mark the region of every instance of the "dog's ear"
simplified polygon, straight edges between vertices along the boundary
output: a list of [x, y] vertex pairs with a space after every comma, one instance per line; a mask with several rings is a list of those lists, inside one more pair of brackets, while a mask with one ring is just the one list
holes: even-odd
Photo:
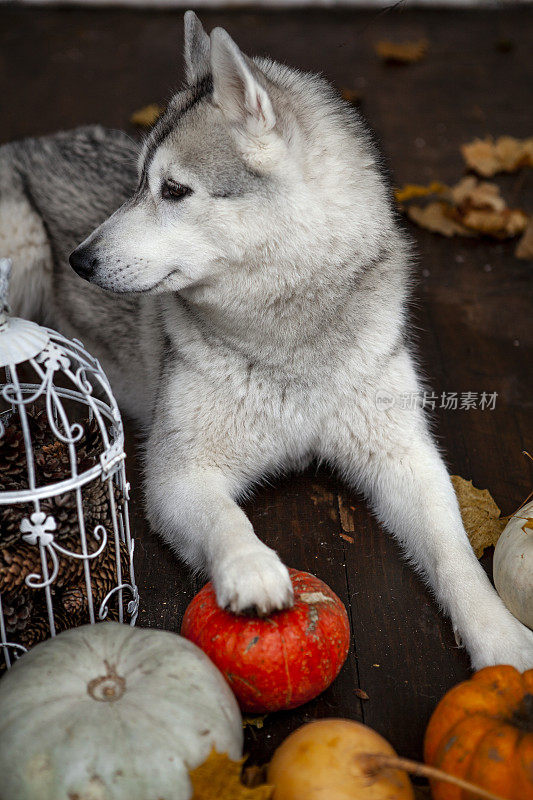
[[193, 83], [208, 72], [210, 67], [210, 38], [205, 32], [199, 19], [192, 10], [187, 10], [184, 16], [184, 55], [185, 61], [186, 79], [188, 83]]
[[211, 47], [210, 56], [213, 79], [213, 100], [231, 121], [244, 127], [249, 132], [255, 135], [266, 133], [274, 127], [276, 119], [268, 93], [253, 74], [253, 68], [225, 30], [217, 27], [211, 34]]

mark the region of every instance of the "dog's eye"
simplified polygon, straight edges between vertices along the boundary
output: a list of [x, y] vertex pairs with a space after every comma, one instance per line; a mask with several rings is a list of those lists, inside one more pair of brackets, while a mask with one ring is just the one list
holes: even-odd
[[192, 193], [192, 189], [184, 185], [167, 178], [163, 183], [161, 192], [163, 199], [180, 200]]

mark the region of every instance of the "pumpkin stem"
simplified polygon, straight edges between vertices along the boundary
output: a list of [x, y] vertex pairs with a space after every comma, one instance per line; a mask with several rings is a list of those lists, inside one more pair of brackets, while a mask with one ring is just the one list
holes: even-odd
[[412, 774], [430, 779], [451, 783], [470, 793], [486, 800], [508, 800], [487, 790], [449, 774], [437, 768], [422, 764], [418, 762], [400, 757], [379, 753], [361, 753], [357, 757], [366, 763], [365, 768], [370, 776], [375, 776], [384, 768], [400, 769]]

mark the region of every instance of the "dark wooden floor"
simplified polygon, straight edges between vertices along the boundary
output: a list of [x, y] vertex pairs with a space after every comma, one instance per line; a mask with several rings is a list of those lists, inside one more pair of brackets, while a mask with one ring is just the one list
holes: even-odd
[[[363, 94], [363, 109], [380, 138], [397, 183], [458, 180], [463, 169], [458, 145], [480, 134], [531, 136], [532, 64], [530, 53], [531, 14], [526, 8], [492, 12], [410, 11], [376, 16], [370, 12], [202, 13], [206, 26], [224, 25], [247, 52], [264, 53], [305, 69], [321, 71], [339, 87], [353, 88]], [[347, 495], [339, 481], [322, 471], [311, 470], [260, 490], [247, 507], [258, 534], [292, 566], [311, 571], [329, 583], [349, 608], [353, 635], [349, 659], [335, 684], [317, 700], [296, 711], [267, 718], [263, 730], [248, 732], [248, 750], [256, 761], [265, 761], [281, 738], [303, 721], [323, 715], [360, 718], [386, 736], [404, 756], [420, 756], [424, 726], [437, 701], [451, 685], [469, 675], [466, 655], [456, 648], [449, 623], [441, 618], [427, 590], [400, 558], [397, 547], [372, 519], [362, 498]], [[531, 486], [531, 471], [520, 451], [532, 446], [531, 320], [532, 298], [531, 264], [514, 259], [512, 244], [446, 239], [412, 228], [419, 256], [412, 322], [417, 331], [422, 365], [436, 392], [499, 392], [495, 411], [435, 411], [435, 429], [451, 470], [489, 488], [505, 513], [512, 512]], [[0, 142], [91, 122], [126, 128], [131, 111], [147, 103], [165, 99], [181, 79], [181, 14], [173, 13], [23, 9], [3, 6], [0, 11]], [[142, 514], [141, 492], [133, 494], [137, 573], [141, 592], [140, 624], [179, 630], [183, 610], [198, 585], [148, 530]], [[428, 59], [419, 64], [399, 69], [383, 65], [374, 55], [372, 42], [390, 36], [405, 39], [427, 36], [431, 44]], [[500, 180], [510, 204], [532, 204], [530, 176], [523, 173]], [[138, 486], [134, 433], [130, 435], [128, 470]], [[364, 688], [370, 700], [359, 701], [354, 688]], [[512, 47], [497, 47], [504, 40]]]

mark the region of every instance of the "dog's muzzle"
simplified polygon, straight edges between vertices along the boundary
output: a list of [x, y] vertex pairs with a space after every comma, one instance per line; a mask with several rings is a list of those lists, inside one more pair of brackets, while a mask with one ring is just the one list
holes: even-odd
[[98, 258], [92, 255], [90, 247], [82, 247], [80, 246], [73, 251], [70, 256], [69, 259], [70, 264], [77, 274], [85, 280], [91, 280], [99, 263]]

